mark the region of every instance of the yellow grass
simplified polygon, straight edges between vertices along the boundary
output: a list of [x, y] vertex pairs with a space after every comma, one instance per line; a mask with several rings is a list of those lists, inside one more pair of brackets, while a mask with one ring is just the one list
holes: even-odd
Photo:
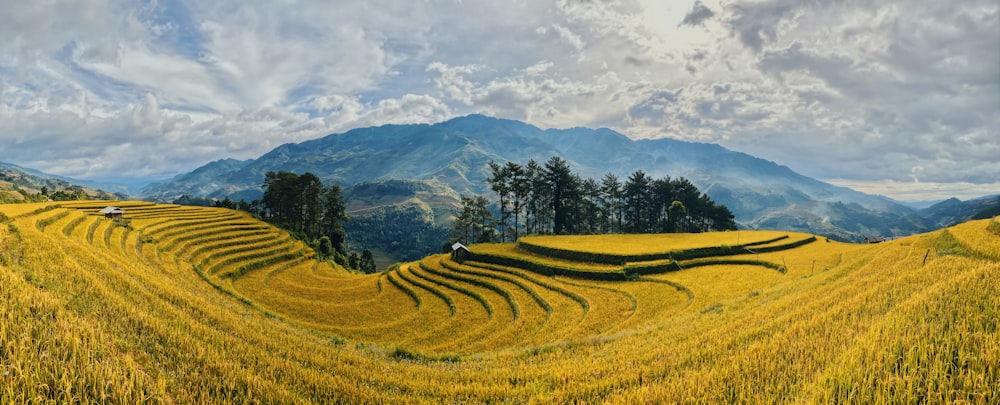
[[[201, 273], [233, 247], [206, 235], [175, 241], [204, 231], [205, 224], [217, 222], [216, 232], [235, 242], [265, 239], [236, 223], [248, 221], [269, 230], [276, 240], [286, 240], [281, 232], [227, 210], [115, 202], [133, 213], [130, 230], [92, 215], [105, 202], [83, 202], [45, 211], [40, 206], [0, 205], [9, 221], [0, 223], [0, 403], [680, 403], [997, 403], [1000, 380], [1000, 300], [1000, 236], [986, 230], [990, 220], [969, 222], [946, 230], [875, 245], [854, 245], [820, 240], [794, 249], [736, 257], [782, 264], [786, 272], [754, 265], [713, 265], [615, 282], [539, 275], [526, 270], [475, 262], [457, 263], [440, 254], [381, 274], [358, 276], [302, 256], [256, 268], [235, 281]], [[716, 239], [673, 241], [682, 248], [736, 244], [727, 232]], [[624, 245], [661, 250], [668, 236], [653, 242], [633, 235]], [[772, 238], [776, 233], [741, 230], [740, 244]], [[607, 246], [620, 236], [591, 237]]]
[[799, 236], [809, 236], [806, 234], [783, 231], [728, 231], [723, 232], [660, 234], [630, 234], [598, 235], [532, 236], [524, 237], [520, 240], [537, 245], [575, 251], [610, 254], [631, 255], [650, 254], [703, 247], [712, 247], [724, 245], [734, 246], [767, 240], [787, 235], [794, 240]]

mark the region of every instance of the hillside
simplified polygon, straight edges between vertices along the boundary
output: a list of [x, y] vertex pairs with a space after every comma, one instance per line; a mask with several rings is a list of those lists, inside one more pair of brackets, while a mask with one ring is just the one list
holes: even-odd
[[79, 184], [73, 180], [50, 175], [29, 169], [6, 163], [0, 162], [0, 203], [42, 201], [52, 199], [114, 199], [126, 196], [122, 194], [117, 195], [98, 189], [89, 188]]
[[312, 172], [328, 183], [336, 183], [346, 188], [358, 184], [394, 179], [435, 182], [463, 195], [487, 193], [488, 161], [524, 163], [531, 158], [541, 163], [554, 155], [568, 160], [575, 173], [598, 179], [609, 172], [624, 178], [639, 169], [656, 178], [667, 176], [688, 178], [715, 201], [729, 207], [742, 227], [752, 229], [782, 229], [815, 233], [841, 240], [858, 241], [869, 235], [899, 236], [933, 229], [914, 210], [883, 197], [873, 196], [829, 184], [798, 174], [786, 167], [712, 144], [694, 143], [670, 139], [634, 140], [612, 130], [580, 128], [543, 130], [518, 121], [471, 115], [431, 125], [390, 125], [358, 129], [296, 144], [283, 145], [251, 161], [220, 160], [169, 181], [147, 187], [142, 194], [152, 200], [169, 202], [184, 194], [216, 198], [259, 199], [261, 182], [266, 171]]
[[940, 202], [919, 211], [919, 214], [929, 222], [940, 227], [945, 227], [950, 226], [973, 219], [983, 219], [995, 216], [1000, 215], [1000, 195], [992, 195], [963, 201], [953, 198]]
[[474, 245], [463, 256], [435, 255], [374, 275], [355, 275], [313, 260], [311, 250], [274, 228], [235, 211], [120, 201], [127, 212], [125, 220], [108, 220], [97, 214], [103, 202], [0, 205], [0, 343], [0, 403], [95, 402], [441, 403], [445, 402], [538, 403], [734, 402], [997, 403], [1000, 355], [995, 292], [1000, 290], [1000, 224], [993, 219], [968, 222], [943, 230], [873, 245], [848, 244], [788, 231], [747, 231], [695, 234], [524, 238], [517, 244]]

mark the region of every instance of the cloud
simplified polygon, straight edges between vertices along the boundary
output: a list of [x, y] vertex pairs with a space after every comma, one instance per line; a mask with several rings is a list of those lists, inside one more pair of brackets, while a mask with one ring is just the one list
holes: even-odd
[[528, 2], [524, 1], [376, 0], [364, 2], [295, 1], [133, 2], [92, 0], [77, 2], [13, 2], [0, 18], [0, 69], [0, 160], [76, 177], [166, 177], [220, 158], [253, 158], [278, 145], [370, 125], [438, 121], [470, 113], [487, 113], [547, 127], [609, 127], [636, 138], [670, 137], [716, 143], [782, 163], [809, 176], [875, 182], [891, 179], [898, 182], [993, 184], [999, 176], [1000, 136], [1000, 8], [993, 0], [966, 0], [956, 3], [916, 0], [905, 5], [895, 3], [710, 0], [667, 2], [649, 0]]
[[847, 187], [867, 193], [883, 195], [901, 201], [933, 201], [944, 200], [952, 197], [965, 200], [986, 196], [1000, 194], [1000, 182], [984, 183], [957, 182], [941, 183], [915, 182], [904, 182], [892, 180], [864, 181], [837, 179], [831, 179], [827, 182], [840, 186]]
[[774, 0], [757, 3], [741, 4], [730, 4], [728, 11], [729, 17], [728, 22], [734, 35], [747, 47], [757, 52], [762, 52], [765, 41], [772, 41], [776, 40], [780, 29], [782, 20], [791, 14], [798, 2], [791, 0]]
[[695, 1], [691, 9], [684, 17], [680, 25], [699, 26], [705, 21], [713, 17], [716, 13], [706, 6], [700, 1]]

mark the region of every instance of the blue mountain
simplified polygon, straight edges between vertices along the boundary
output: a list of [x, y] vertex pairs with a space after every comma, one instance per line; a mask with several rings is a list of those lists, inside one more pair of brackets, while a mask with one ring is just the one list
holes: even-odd
[[[263, 175], [269, 171], [313, 172], [326, 183], [336, 183], [346, 188], [376, 182], [396, 181], [425, 182], [453, 191], [442, 195], [451, 196], [487, 193], [488, 161], [525, 163], [531, 158], [541, 163], [555, 155], [567, 160], [580, 176], [599, 178], [610, 172], [623, 179], [637, 169], [655, 177], [685, 177], [716, 201], [730, 207], [741, 227], [806, 231], [842, 240], [860, 240], [869, 235], [897, 236], [930, 230], [930, 222], [915, 210], [884, 197], [866, 194], [801, 175], [784, 166], [714, 144], [686, 142], [672, 139], [634, 140], [607, 128], [541, 129], [523, 122], [472, 114], [436, 124], [390, 125], [357, 129], [304, 142], [282, 145], [255, 159], [246, 161], [220, 160], [173, 179], [146, 187], [141, 193], [147, 198], [169, 202], [185, 194], [207, 198], [259, 199]], [[450, 215], [447, 202], [440, 199], [432, 204], [441, 224], [441, 215]], [[398, 195], [398, 203], [419, 201], [428, 195]]]

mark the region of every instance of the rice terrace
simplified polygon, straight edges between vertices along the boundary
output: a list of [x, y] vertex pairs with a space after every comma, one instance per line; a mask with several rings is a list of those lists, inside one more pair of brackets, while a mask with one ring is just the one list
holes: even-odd
[[966, 222], [946, 229], [875, 244], [842, 243], [809, 234], [780, 231], [734, 231], [687, 234], [523, 237], [515, 243], [471, 245], [362, 276], [316, 258], [311, 248], [279, 229], [234, 210], [122, 201], [125, 218], [104, 218], [105, 201], [0, 205], [0, 403], [83, 402], [136, 403], [824, 403], [998, 403], [1000, 379], [1000, 224], [996, 218]]

